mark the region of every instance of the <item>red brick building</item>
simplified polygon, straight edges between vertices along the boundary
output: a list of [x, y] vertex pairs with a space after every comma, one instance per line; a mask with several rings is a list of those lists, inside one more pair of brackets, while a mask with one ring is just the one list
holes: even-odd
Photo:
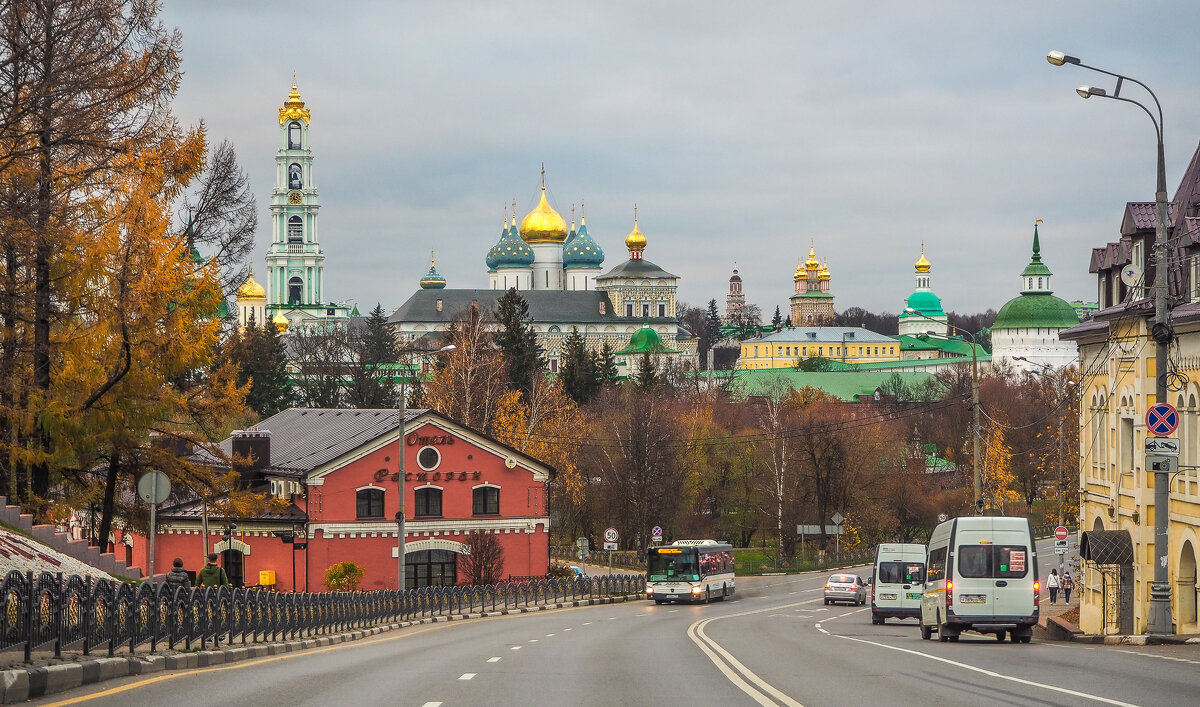
[[[279, 498], [279, 508], [257, 517], [228, 519], [208, 513], [198, 500], [167, 506], [159, 510], [155, 554], [155, 574], [169, 571], [173, 557], [182, 557], [188, 570], [200, 569], [206, 552], [217, 551], [234, 584], [259, 585], [261, 571], [273, 571], [279, 591], [324, 591], [325, 569], [347, 559], [365, 567], [362, 589], [393, 589], [397, 587], [398, 410], [288, 409], [221, 443], [223, 452], [254, 460], [238, 469], [249, 486]], [[405, 461], [406, 575], [408, 586], [461, 583], [464, 542], [472, 530], [496, 534], [504, 550], [504, 576], [542, 576], [549, 565], [548, 484], [555, 473], [550, 466], [431, 410], [409, 410], [406, 415], [403, 451]], [[135, 538], [134, 559], [147, 568], [144, 538]]]

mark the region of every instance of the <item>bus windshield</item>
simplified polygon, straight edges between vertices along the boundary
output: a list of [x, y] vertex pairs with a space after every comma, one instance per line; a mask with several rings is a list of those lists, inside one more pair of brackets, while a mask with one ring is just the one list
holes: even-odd
[[669, 553], [661, 551], [648, 553], [648, 581], [700, 581], [699, 568], [695, 549], [688, 548], [675, 553]]

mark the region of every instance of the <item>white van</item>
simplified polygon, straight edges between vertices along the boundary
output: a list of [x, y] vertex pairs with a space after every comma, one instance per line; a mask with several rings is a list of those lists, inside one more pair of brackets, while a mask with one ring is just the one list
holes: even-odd
[[928, 640], [936, 629], [940, 641], [956, 641], [961, 631], [972, 630], [982, 633], [994, 633], [998, 641], [1004, 641], [1006, 631], [1014, 642], [1029, 643], [1039, 615], [1039, 594], [1038, 565], [1032, 527], [1028, 519], [1004, 517], [963, 517], [946, 521], [935, 528], [928, 545], [926, 580], [922, 595], [920, 626], [922, 638]]
[[919, 618], [921, 610], [922, 586], [925, 576], [926, 546], [921, 544], [883, 543], [878, 546], [871, 582], [871, 616], [873, 624], [884, 624], [886, 618]]

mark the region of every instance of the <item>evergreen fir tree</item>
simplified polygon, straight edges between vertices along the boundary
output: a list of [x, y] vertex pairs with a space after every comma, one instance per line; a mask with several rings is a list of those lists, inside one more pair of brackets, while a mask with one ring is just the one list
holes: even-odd
[[565, 393], [578, 404], [582, 405], [592, 398], [601, 386], [597, 358], [593, 352], [589, 351], [583, 338], [575, 328], [563, 341], [563, 364], [559, 375]]
[[779, 331], [781, 329], [783, 322], [780, 309], [777, 304], [771, 323], [772, 327], [775, 331]]
[[273, 323], [269, 319], [260, 327], [246, 330], [244, 334], [231, 340], [227, 348], [229, 358], [239, 365], [238, 385], [244, 385], [249, 381], [250, 387], [245, 400], [246, 405], [265, 419], [291, 406], [293, 402], [293, 394], [287, 371], [288, 362], [283, 341]]
[[636, 373], [632, 378], [634, 385], [640, 389], [648, 389], [654, 387], [658, 381], [658, 375], [649, 353], [644, 353], [639, 360], [638, 369]]
[[367, 364], [379, 364], [396, 363], [399, 359], [399, 351], [394, 338], [387, 323], [387, 317], [381, 305], [377, 303], [376, 307], [372, 309], [366, 323], [366, 329], [363, 339], [363, 362]]
[[351, 379], [347, 398], [352, 407], [375, 409], [396, 407], [399, 402], [399, 388], [389, 379], [398, 375], [407, 376], [411, 371], [395, 372], [394, 365], [400, 361], [400, 351], [387, 325], [387, 318], [381, 305], [377, 303], [367, 319], [365, 328], [348, 343], [356, 359], [351, 368]]
[[710, 338], [711, 345], [720, 340], [721, 328], [721, 321], [715, 298], [710, 300], [707, 309], [706, 323], [707, 327], [707, 332]]
[[529, 323], [530, 319], [527, 301], [512, 287], [498, 301], [497, 316], [501, 327], [495, 336], [495, 342], [502, 353], [510, 386], [526, 395], [526, 400], [530, 396], [535, 375], [539, 375], [543, 364], [535, 333]]
[[607, 340], [602, 346], [597, 363], [597, 378], [600, 384], [603, 385], [617, 381], [619, 377], [619, 372], [617, 368], [613, 351]]
[[790, 315], [790, 313], [784, 322], [784, 327], [789, 328], [793, 327], [793, 323]]

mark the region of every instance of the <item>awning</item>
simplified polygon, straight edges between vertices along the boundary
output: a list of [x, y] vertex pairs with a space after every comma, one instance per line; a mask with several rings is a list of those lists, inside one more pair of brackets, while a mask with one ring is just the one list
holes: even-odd
[[1126, 530], [1084, 531], [1080, 544], [1080, 555], [1082, 559], [1105, 565], [1132, 565], [1134, 560], [1133, 548], [1130, 533]]

